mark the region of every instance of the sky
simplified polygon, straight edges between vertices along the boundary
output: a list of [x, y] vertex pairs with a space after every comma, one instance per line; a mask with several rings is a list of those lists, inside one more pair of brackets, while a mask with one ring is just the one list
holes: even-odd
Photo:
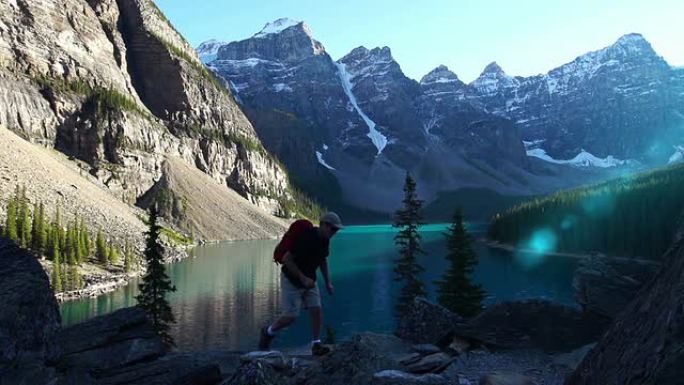
[[266, 23], [282, 17], [305, 21], [333, 59], [337, 60], [356, 47], [363, 45], [368, 48], [388, 46], [406, 76], [417, 80], [439, 65], [444, 64], [466, 82], [474, 80], [489, 62], [496, 61], [508, 75], [528, 76], [546, 72], [583, 54], [612, 44], [622, 35], [634, 32], [640, 33], [650, 42], [657, 53], [673, 66], [684, 66], [684, 0], [572, 0], [557, 1], [525, 0], [512, 1], [428, 0], [415, 1], [395, 0], [243, 0], [237, 1], [215, 0], [154, 0], [174, 25], [194, 47], [209, 39], [229, 41], [246, 39], [262, 29]]

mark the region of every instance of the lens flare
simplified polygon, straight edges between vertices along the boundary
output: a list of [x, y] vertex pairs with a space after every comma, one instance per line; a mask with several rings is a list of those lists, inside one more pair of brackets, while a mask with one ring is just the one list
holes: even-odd
[[516, 259], [524, 266], [528, 268], [533, 268], [542, 263], [548, 254], [549, 253], [555, 251], [558, 243], [558, 237], [552, 229], [548, 228], [543, 228], [533, 232], [530, 238], [525, 242], [523, 244], [521, 248], [523, 251], [516, 253]]

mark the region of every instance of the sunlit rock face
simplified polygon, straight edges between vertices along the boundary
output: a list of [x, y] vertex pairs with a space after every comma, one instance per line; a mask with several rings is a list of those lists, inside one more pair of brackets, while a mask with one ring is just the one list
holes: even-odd
[[276, 160], [262, 149], [255, 131], [228, 90], [205, 69], [195, 51], [170, 24], [151, 0], [82, 0], [46, 1], [0, 2], [0, 124], [28, 140], [51, 147], [88, 164], [90, 174], [95, 176], [116, 196], [132, 204], [160, 178], [164, 157], [171, 156], [181, 158], [271, 213], [280, 210], [278, 200], [289, 195], [287, 176]]

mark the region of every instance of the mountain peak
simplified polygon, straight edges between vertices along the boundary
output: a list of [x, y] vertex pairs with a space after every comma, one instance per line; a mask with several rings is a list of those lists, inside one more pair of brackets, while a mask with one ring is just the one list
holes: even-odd
[[650, 43], [639, 33], [631, 33], [622, 36], [612, 45], [602, 50], [609, 58], [622, 57], [622, 58], [629, 57], [647, 57], [658, 56], [656, 52], [653, 49]]
[[277, 34], [289, 28], [297, 26], [301, 26], [302, 30], [308, 35], [311, 36], [311, 32], [307, 25], [302, 21], [295, 20], [288, 18], [280, 18], [272, 22], [267, 23], [261, 30], [252, 37], [257, 38], [261, 38], [273, 34]]
[[455, 73], [448, 69], [448, 67], [444, 65], [440, 65], [421, 78], [420, 83], [422, 85], [428, 85], [436, 83], [460, 83], [460, 81]]
[[383, 47], [377, 47], [370, 50], [370, 55], [381, 58], [384, 58], [393, 60], [391, 50], [389, 47], [385, 46]]
[[649, 44], [647, 40], [644, 38], [642, 34], [638, 33], [630, 33], [622, 36], [617, 40], [616, 44], [626, 45], [627, 44], [645, 44], [643, 43]]
[[486, 66], [480, 76], [487, 74], [505, 75], [505, 73], [501, 67], [500, 67], [496, 61], [493, 61]]

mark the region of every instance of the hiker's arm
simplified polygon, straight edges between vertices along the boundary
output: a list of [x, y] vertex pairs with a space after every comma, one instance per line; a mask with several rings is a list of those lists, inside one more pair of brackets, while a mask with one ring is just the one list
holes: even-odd
[[291, 274], [299, 280], [305, 286], [309, 287], [308, 281], [313, 281], [304, 275], [300, 270], [294, 261], [294, 256], [291, 252], [287, 251], [283, 258], [283, 263]]
[[321, 272], [325, 281], [326, 285], [330, 283], [329, 275], [328, 262], [327, 258], [324, 258], [320, 266]]
[[328, 260], [327, 258], [324, 258], [322, 263], [321, 264], [320, 268], [326, 284], [326, 288], [329, 294], [332, 295], [334, 294], [334, 288], [331, 282], [329, 277]]

